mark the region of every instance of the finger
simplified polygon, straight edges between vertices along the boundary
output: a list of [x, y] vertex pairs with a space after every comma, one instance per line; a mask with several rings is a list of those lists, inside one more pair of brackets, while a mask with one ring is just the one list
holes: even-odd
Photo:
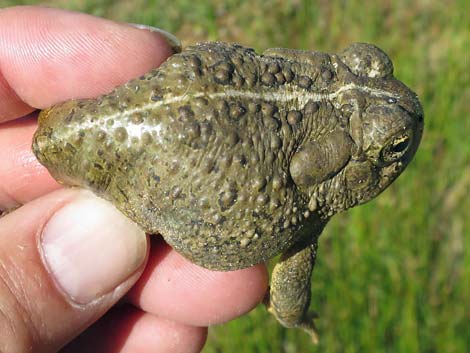
[[152, 242], [148, 263], [144, 273], [137, 283], [129, 293], [127, 299], [136, 306], [147, 312], [155, 314], [167, 319], [195, 326], [206, 326], [227, 321], [244, 314], [252, 309], [262, 300], [267, 289], [268, 278], [266, 269], [264, 265], [255, 266], [247, 269], [229, 272], [210, 271], [190, 262], [173, 250], [159, 237], [151, 237]]
[[132, 285], [141, 273], [146, 257], [147, 240], [144, 233], [106, 201], [97, 198], [88, 192], [69, 189], [62, 189], [35, 200], [0, 219], [0, 352], [48, 352], [57, 350], [104, 314]]
[[23, 118], [1, 124], [0, 125], [0, 210], [11, 209], [19, 206], [47, 193], [60, 188], [59, 184], [52, 178], [46, 169], [37, 160], [32, 152], [31, 147], [32, 137], [37, 126], [36, 119], [32, 116]]
[[0, 121], [22, 116], [36, 108], [43, 108], [71, 98], [93, 97], [108, 91], [114, 87], [142, 74], [157, 66], [173, 53], [171, 47], [161, 34], [84, 14], [51, 8], [25, 7], [4, 8], [0, 13]]
[[199, 353], [205, 343], [207, 332], [206, 328], [188, 326], [166, 320], [128, 306], [113, 309], [89, 329], [63, 349], [60, 353], [89, 352], [114, 353], [177, 353], [181, 352], [190, 353]]

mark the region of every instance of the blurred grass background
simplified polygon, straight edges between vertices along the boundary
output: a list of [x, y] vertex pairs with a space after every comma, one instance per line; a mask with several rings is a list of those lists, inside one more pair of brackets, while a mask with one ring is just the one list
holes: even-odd
[[335, 52], [354, 41], [372, 42], [385, 50], [394, 62], [396, 76], [419, 94], [425, 111], [425, 131], [422, 143], [415, 159], [401, 178], [376, 200], [334, 218], [321, 237], [319, 257], [314, 273], [312, 306], [321, 314], [317, 323], [321, 336], [320, 346], [314, 347], [303, 332], [283, 329], [260, 307], [244, 317], [227, 324], [212, 328], [204, 353], [267, 352], [299, 353], [308, 352], [396, 352], [457, 353], [470, 352], [470, 60], [470, 2], [425, 0], [411, 1], [280, 0], [274, 1], [251, 0], [207, 1], [181, 0], [142, 1], [81, 0], [21, 1], [0, 0], [0, 5], [39, 4], [82, 11], [116, 20], [154, 25], [176, 33], [185, 45], [204, 40], [236, 41], [261, 51], [269, 47], [287, 47]]

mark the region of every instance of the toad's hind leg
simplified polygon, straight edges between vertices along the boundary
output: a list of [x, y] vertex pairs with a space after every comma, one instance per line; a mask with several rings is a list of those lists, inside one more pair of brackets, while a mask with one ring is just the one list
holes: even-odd
[[290, 327], [301, 328], [310, 334], [314, 343], [318, 343], [318, 337], [314, 323], [315, 314], [308, 311], [311, 294], [311, 276], [315, 261], [317, 246], [317, 240], [316, 237], [313, 241], [297, 243], [282, 255], [281, 259], [275, 266], [272, 273], [269, 297], [266, 300], [268, 311], [272, 313], [281, 324], [286, 327]]

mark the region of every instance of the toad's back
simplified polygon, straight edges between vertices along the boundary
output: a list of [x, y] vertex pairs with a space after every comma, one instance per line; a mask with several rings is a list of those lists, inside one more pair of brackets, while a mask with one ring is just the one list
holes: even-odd
[[[299, 92], [313, 92], [327, 89], [331, 76], [320, 73], [328, 69], [328, 56], [312, 57], [324, 64], [311, 66], [278, 58], [257, 56], [254, 51], [240, 46], [210, 43], [188, 48], [181, 54], [174, 56], [160, 68], [132, 81], [97, 100], [83, 100], [67, 102], [43, 113], [40, 119], [64, 119], [52, 130], [49, 126], [55, 124], [52, 120], [45, 125], [41, 134], [49, 139], [68, 141], [60, 153], [43, 153], [43, 158], [60, 167], [53, 172], [59, 180], [89, 187], [111, 200], [148, 232], [161, 232], [170, 244], [196, 262], [210, 267], [237, 268], [257, 263], [279, 253], [293, 242], [292, 238], [303, 218], [308, 215], [306, 200], [299, 195], [289, 177], [289, 158], [305, 134], [306, 122], [303, 115], [312, 116], [318, 112], [319, 104], [299, 96]], [[312, 77], [317, 76], [321, 82], [315, 87]]]

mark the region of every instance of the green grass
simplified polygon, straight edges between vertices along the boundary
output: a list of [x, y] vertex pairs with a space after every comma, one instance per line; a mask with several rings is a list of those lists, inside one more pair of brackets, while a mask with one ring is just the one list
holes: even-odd
[[[135, 1], [129, 6], [127, 1], [56, 1], [46, 2], [24, 1], [74, 9], [118, 20], [155, 25], [176, 33], [185, 45], [201, 40], [219, 40], [236, 41], [262, 50], [271, 46], [336, 51], [353, 41], [373, 42], [388, 52], [394, 61], [396, 76], [419, 93], [425, 112], [425, 134], [416, 158], [401, 178], [375, 201], [335, 217], [321, 237], [319, 257], [313, 279], [313, 306], [319, 313], [320, 346], [313, 347], [305, 333], [283, 329], [260, 307], [247, 316], [212, 329], [204, 353], [259, 352], [398, 352], [455, 353], [470, 352], [470, 44], [470, 6], [468, 1], [333, 1], [281, 0], [269, 2], [258, 0], [221, 2], [216, 0], [201, 1], [187, 0]], [[6, 5], [17, 4], [21, 1], [2, 1]]]

